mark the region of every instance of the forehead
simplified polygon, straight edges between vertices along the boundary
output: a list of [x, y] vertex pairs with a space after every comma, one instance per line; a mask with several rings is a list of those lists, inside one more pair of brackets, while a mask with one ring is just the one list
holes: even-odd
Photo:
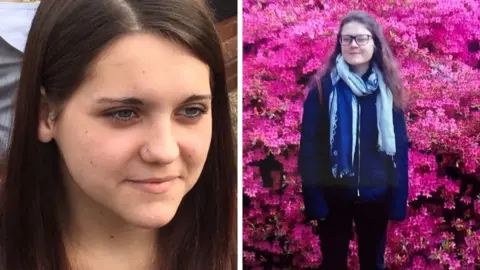
[[341, 34], [344, 35], [371, 35], [372, 33], [362, 24], [358, 22], [349, 22], [342, 27]]
[[156, 98], [171, 93], [183, 95], [210, 93], [210, 73], [208, 65], [200, 60], [182, 46], [174, 43], [162, 37], [151, 34], [137, 34], [122, 37], [105, 50], [90, 66], [90, 75], [85, 83], [91, 96], [95, 98], [100, 95], [133, 95], [143, 98]]

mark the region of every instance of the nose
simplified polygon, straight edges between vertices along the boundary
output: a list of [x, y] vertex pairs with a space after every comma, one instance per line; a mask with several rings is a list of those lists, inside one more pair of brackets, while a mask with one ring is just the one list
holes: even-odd
[[173, 124], [171, 120], [162, 120], [162, 123], [157, 123], [151, 126], [150, 130], [146, 132], [147, 136], [147, 140], [141, 150], [140, 154], [143, 160], [150, 163], [169, 164], [175, 161], [179, 157], [180, 153], [178, 144], [177, 139], [174, 133], [174, 128]]

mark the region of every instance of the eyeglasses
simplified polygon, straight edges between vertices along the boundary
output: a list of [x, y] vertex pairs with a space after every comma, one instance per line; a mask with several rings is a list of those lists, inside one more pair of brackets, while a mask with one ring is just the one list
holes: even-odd
[[339, 41], [341, 45], [346, 46], [351, 44], [354, 39], [357, 44], [357, 45], [362, 46], [367, 44], [370, 38], [372, 38], [372, 36], [370, 35], [359, 35], [355, 36], [349, 35], [341, 35]]

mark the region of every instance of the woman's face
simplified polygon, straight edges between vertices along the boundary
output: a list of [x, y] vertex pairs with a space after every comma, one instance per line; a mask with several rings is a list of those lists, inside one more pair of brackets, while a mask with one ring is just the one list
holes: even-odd
[[41, 121], [39, 127], [39, 139], [46, 142], [53, 138], [57, 143], [63, 159], [67, 195], [73, 208], [86, 209], [116, 218], [126, 223], [145, 228], [158, 228], [170, 222], [177, 210], [182, 199], [198, 180], [206, 161], [212, 135], [211, 95], [209, 67], [183, 48], [163, 38], [145, 33], [121, 38], [110, 46], [91, 66], [91, 74], [67, 102], [55, 122]]
[[[356, 22], [351, 22], [344, 25], [341, 30], [341, 35], [340, 39], [343, 39], [343, 44], [341, 44], [341, 52], [343, 57], [347, 63], [353, 66], [361, 65], [368, 63], [372, 58], [374, 50], [374, 43], [372, 38], [372, 34], [363, 24]], [[357, 40], [351, 38], [351, 36], [355, 36]]]

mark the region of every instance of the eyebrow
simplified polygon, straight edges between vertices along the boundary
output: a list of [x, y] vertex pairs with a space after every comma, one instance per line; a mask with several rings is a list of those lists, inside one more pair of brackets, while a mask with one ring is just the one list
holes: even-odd
[[210, 94], [206, 94], [208, 95], [192, 95], [186, 99], [183, 103], [187, 103], [197, 101], [211, 100], [212, 99], [212, 95]]
[[117, 104], [119, 103], [125, 105], [143, 105], [144, 103], [143, 101], [137, 98], [133, 98], [129, 97], [127, 98], [101, 98], [97, 100], [97, 103], [104, 103]]
[[[101, 104], [103, 103], [112, 104], [133, 105], [138, 106], [145, 105], [146, 102], [145, 102], [138, 98], [130, 97], [125, 97], [121, 98], [99, 98], [96, 102]], [[212, 95], [208, 94], [209, 95], [192, 95], [190, 96], [184, 101], [181, 103], [188, 103], [196, 101], [201, 101], [208, 100], [212, 99]]]

